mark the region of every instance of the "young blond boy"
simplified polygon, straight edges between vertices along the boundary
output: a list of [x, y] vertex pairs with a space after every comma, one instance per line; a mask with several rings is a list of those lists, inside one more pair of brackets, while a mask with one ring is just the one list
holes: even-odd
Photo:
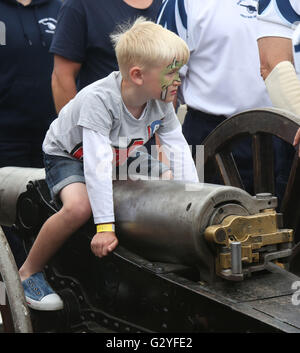
[[[58, 117], [50, 126], [43, 145], [45, 156], [46, 179], [53, 198], [61, 200], [62, 208], [44, 223], [25, 262], [19, 271], [28, 305], [36, 310], [57, 310], [63, 308], [63, 303], [59, 296], [54, 292], [45, 280], [41, 271], [51, 257], [72, 233], [78, 229], [93, 215], [97, 231], [91, 242], [91, 249], [96, 256], [105, 256], [116, 248], [118, 240], [114, 231], [114, 220], [112, 181], [112, 162], [121, 163], [119, 156], [135, 153], [136, 148], [146, 143], [156, 131], [166, 151], [181, 152], [179, 157], [174, 153], [169, 154], [171, 169], [149, 156], [151, 165], [163, 179], [172, 178], [198, 182], [197, 172], [172, 104], [180, 83], [179, 70], [189, 59], [189, 51], [183, 40], [173, 33], [159, 25], [139, 18], [131, 28], [112, 36], [115, 46], [120, 72], [114, 72], [107, 77], [88, 86], [79, 92], [61, 111]], [[183, 161], [182, 168], [175, 167]]]

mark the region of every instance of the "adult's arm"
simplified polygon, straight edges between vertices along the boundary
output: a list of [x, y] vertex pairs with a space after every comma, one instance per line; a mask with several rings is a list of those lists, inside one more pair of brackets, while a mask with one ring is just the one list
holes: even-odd
[[[275, 5], [275, 1], [267, 1], [259, 0], [258, 11], [258, 42], [261, 65], [261, 74], [265, 82], [269, 95], [274, 106], [280, 108], [290, 111], [298, 116], [300, 122], [300, 82], [297, 76], [294, 66], [293, 44], [292, 39], [294, 32], [294, 24], [298, 22], [300, 18], [300, 5], [299, 1], [291, 0], [277, 0]], [[294, 140], [294, 146], [300, 141], [300, 130], [298, 130]]]
[[287, 38], [279, 37], [264, 37], [258, 40], [261, 64], [261, 72], [267, 88], [269, 95], [274, 106], [283, 109], [290, 111], [300, 117], [300, 83], [293, 65], [293, 53], [292, 40]]
[[52, 76], [52, 91], [55, 105], [57, 113], [61, 110], [63, 106], [67, 104], [77, 93], [76, 86], [76, 78], [81, 67], [81, 63], [76, 62], [65, 58], [59, 55], [54, 55], [54, 66]]
[[293, 62], [293, 57], [292, 38], [294, 30], [294, 24], [300, 20], [300, 6], [298, 0], [258, 0], [257, 30], [258, 34], [258, 43], [260, 55], [262, 76], [265, 80], [271, 72], [280, 62], [287, 61]]
[[[283, 109], [290, 111], [299, 117], [299, 123], [300, 121], [300, 83], [293, 65], [293, 58], [292, 43], [291, 39], [276, 37], [265, 37], [258, 40], [261, 64], [261, 73], [266, 85], [269, 95], [274, 106]], [[300, 141], [300, 129], [298, 129], [293, 142], [295, 147]]]
[[258, 39], [258, 43], [260, 59], [261, 67], [261, 75], [263, 78], [265, 80], [271, 72], [280, 62], [287, 61], [293, 62], [292, 42], [290, 38], [276, 37], [263, 37]]
[[[293, 65], [293, 53], [292, 40], [287, 38], [277, 37], [262, 37], [258, 41], [261, 65], [261, 74], [265, 82], [269, 95], [274, 106], [280, 108], [290, 111], [299, 117], [299, 123], [300, 121], [300, 83]], [[293, 142], [295, 147], [300, 141], [300, 129], [298, 129]]]
[[54, 100], [57, 112], [59, 112], [66, 103], [75, 96], [77, 92], [76, 87], [76, 78], [83, 62], [84, 62], [86, 57], [87, 37], [87, 27], [86, 16], [83, 5], [84, 2], [75, 0], [64, 0], [59, 12], [55, 31], [51, 45], [50, 51], [54, 56], [54, 66], [52, 78], [52, 88]]

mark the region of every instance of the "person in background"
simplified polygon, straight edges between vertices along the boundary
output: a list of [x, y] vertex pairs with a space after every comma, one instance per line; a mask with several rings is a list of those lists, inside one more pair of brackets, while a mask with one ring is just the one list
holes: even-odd
[[[294, 67], [293, 48], [292, 39], [296, 23], [300, 21], [300, 3], [296, 0], [265, 0], [259, 1], [258, 14], [258, 43], [261, 66], [261, 74], [263, 78], [272, 102], [275, 107], [290, 111], [300, 117], [300, 83]], [[277, 146], [277, 183], [280, 188], [280, 194], [283, 194], [289, 175], [291, 166], [295, 151], [294, 148], [282, 140], [279, 140]], [[294, 141], [294, 145], [298, 145], [300, 138], [300, 131], [298, 131]]]
[[[61, 0], [0, 0], [0, 30], [1, 34], [0, 47], [0, 167], [13, 166], [43, 168], [42, 143], [51, 122], [56, 116], [51, 90], [51, 75], [53, 68], [53, 55], [49, 53], [49, 48], [56, 26], [57, 15], [61, 4]], [[2, 227], [5, 233], [13, 252], [18, 267], [23, 263], [25, 256], [21, 242], [10, 228]]]
[[[299, 79], [300, 69], [299, 46], [299, 30], [295, 33], [296, 24], [300, 22], [300, 2], [296, 0], [281, 0], [273, 1], [259, 1], [259, 14], [258, 16], [259, 24], [258, 45], [260, 54], [261, 66], [261, 73], [264, 80], [270, 96], [275, 107], [288, 110], [300, 117], [300, 83]], [[300, 130], [298, 130], [294, 141], [294, 145], [298, 144], [300, 140]], [[297, 73], [295, 69], [294, 63], [298, 68]], [[294, 35], [294, 46], [292, 41]]]
[[100, 79], [105, 77], [113, 71], [118, 71], [118, 66], [114, 50], [110, 38], [110, 34], [114, 32], [117, 26], [127, 22], [132, 22], [138, 17], [142, 16], [151, 20], [155, 20], [161, 4], [161, 0], [116, 0], [112, 1], [102, 0], [65, 0], [59, 13], [57, 27], [50, 50], [54, 55], [54, 68], [52, 76], [52, 89], [57, 112], [84, 87]]
[[[257, 35], [257, 2], [250, 0], [240, 1], [200, 0], [165, 0], [162, 5], [157, 22], [176, 33], [187, 42], [190, 52], [190, 59], [187, 65], [181, 69], [180, 73], [182, 84], [179, 89], [178, 97], [180, 102], [187, 104], [187, 113], [183, 125], [183, 132], [188, 144], [193, 146], [193, 156], [195, 152], [194, 146], [201, 145], [206, 137], [222, 122], [227, 118], [244, 110], [272, 106], [259, 71], [259, 57], [256, 39]], [[248, 167], [251, 163], [251, 148], [248, 141], [238, 145], [234, 152], [234, 156], [247, 192], [253, 192], [252, 170]]]

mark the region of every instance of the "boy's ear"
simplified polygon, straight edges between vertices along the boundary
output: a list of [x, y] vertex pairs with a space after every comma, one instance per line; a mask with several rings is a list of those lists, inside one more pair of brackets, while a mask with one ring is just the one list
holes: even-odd
[[135, 66], [129, 69], [129, 75], [131, 79], [134, 83], [138, 85], [142, 85], [143, 83], [143, 75], [141, 67]]

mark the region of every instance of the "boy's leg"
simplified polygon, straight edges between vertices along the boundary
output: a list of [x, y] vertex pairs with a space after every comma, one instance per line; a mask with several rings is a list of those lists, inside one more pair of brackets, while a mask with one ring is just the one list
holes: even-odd
[[43, 225], [33, 245], [26, 260], [20, 270], [20, 276], [22, 281], [35, 273], [40, 272], [49, 260], [68, 238], [73, 233], [89, 219], [91, 215], [91, 208], [87, 193], [86, 187], [84, 183], [72, 183], [63, 188], [60, 193], [60, 197], [63, 205], [59, 212], [50, 217]]

